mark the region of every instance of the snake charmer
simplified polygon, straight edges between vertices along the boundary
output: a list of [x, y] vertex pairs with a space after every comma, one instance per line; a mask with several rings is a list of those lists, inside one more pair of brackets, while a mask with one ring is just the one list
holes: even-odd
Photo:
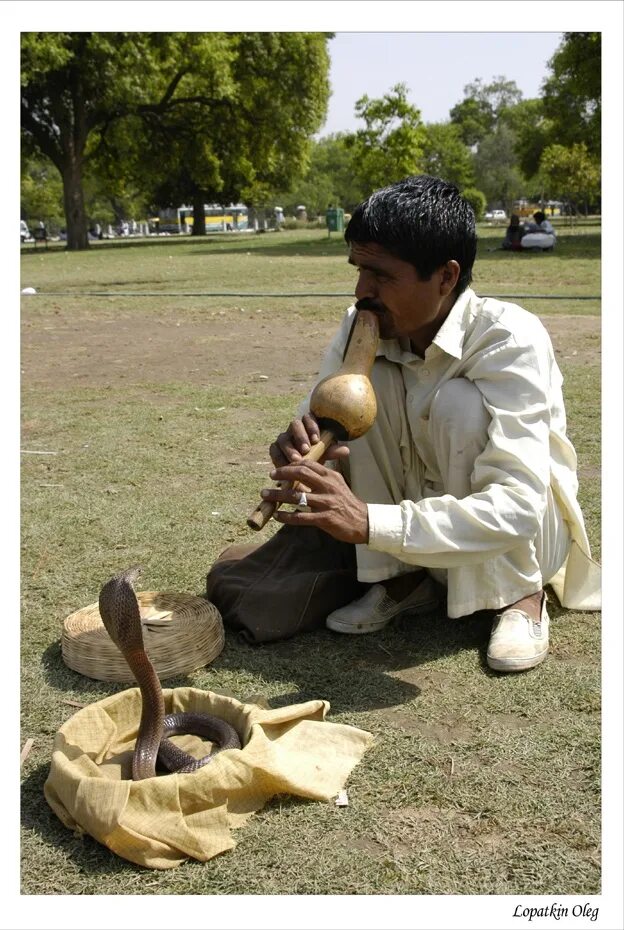
[[[446, 612], [451, 619], [492, 610], [487, 665], [499, 672], [520, 672], [537, 666], [548, 656], [549, 623], [544, 586], [550, 583], [563, 607], [595, 611], [600, 605], [600, 569], [593, 560], [577, 495], [576, 453], [567, 434], [561, 375], [548, 332], [537, 316], [514, 303], [477, 295], [471, 286], [477, 244], [474, 211], [454, 185], [430, 176], [414, 176], [377, 191], [356, 208], [345, 231], [349, 261], [355, 272], [355, 299], [326, 352], [318, 378], [323, 379], [340, 369], [354, 318], [364, 309], [378, 317], [379, 338], [370, 375], [378, 407], [375, 422], [365, 434], [348, 442], [335, 441], [316, 462], [306, 457], [319, 441], [322, 431], [308, 399], [270, 448], [274, 479], [280, 486], [263, 489], [262, 500], [278, 507], [273, 518], [284, 526], [265, 545], [229, 567], [216, 563], [208, 577], [208, 594], [229, 623], [233, 598], [224, 596], [229, 577], [245, 589], [247, 564], [258, 602], [272, 573], [265, 571], [262, 584], [253, 582], [254, 562], [270, 551], [276, 570], [281, 564], [280, 546], [292, 553], [299, 534], [315, 533], [314, 554], [325, 546], [344, 560], [345, 576], [320, 609], [328, 628], [340, 634], [374, 634], [401, 615]], [[271, 600], [273, 615], [293, 609], [293, 591]], [[357, 586], [357, 595], [344, 603], [350, 575]], [[236, 616], [233, 624], [245, 626], [245, 617]], [[306, 610], [317, 594], [310, 590]]]

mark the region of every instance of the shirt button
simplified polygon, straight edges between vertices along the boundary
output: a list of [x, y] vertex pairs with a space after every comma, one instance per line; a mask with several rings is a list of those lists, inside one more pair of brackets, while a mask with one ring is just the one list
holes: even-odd
[[423, 377], [427, 377], [431, 374], [430, 373], [429, 369], [425, 368], [423, 368], [421, 372], [421, 373]]

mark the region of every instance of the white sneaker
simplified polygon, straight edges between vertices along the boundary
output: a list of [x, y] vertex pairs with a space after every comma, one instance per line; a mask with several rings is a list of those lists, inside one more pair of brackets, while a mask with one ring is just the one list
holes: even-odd
[[365, 634], [383, 629], [394, 617], [403, 612], [426, 613], [436, 608], [440, 602], [437, 585], [428, 575], [408, 597], [398, 602], [389, 597], [382, 584], [374, 584], [363, 597], [333, 612], [327, 617], [326, 624], [328, 628], [337, 632], [352, 634]]
[[487, 663], [490, 668], [503, 672], [517, 672], [535, 667], [546, 658], [549, 646], [549, 618], [546, 608], [546, 596], [544, 592], [541, 609], [541, 616], [539, 620], [532, 619], [524, 611], [513, 608], [506, 609], [495, 619], [487, 651]]

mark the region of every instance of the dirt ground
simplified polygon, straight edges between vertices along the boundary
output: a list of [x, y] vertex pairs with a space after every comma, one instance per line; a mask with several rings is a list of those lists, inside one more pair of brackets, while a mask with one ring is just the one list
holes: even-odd
[[[271, 393], [303, 395], [317, 373], [321, 355], [335, 329], [335, 322], [294, 320], [292, 326], [284, 327], [282, 316], [269, 312], [232, 310], [210, 313], [203, 319], [178, 313], [167, 318], [151, 319], [148, 324], [144, 315], [75, 316], [72, 312], [58, 309], [43, 322], [32, 317], [26, 305], [22, 319], [22, 377], [25, 385], [46, 384], [49, 388], [98, 387], [126, 379], [128, 383], [182, 381], [194, 384], [211, 384], [224, 390], [259, 381], [269, 382]], [[540, 317], [551, 334], [557, 359], [564, 364], [596, 364], [600, 358], [600, 317], [553, 315]]]

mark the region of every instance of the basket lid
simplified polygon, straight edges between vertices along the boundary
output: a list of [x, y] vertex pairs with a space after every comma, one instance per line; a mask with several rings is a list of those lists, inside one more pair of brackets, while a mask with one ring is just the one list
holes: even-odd
[[[223, 649], [225, 638], [221, 614], [211, 602], [198, 596], [182, 593], [143, 591], [136, 594], [141, 616], [144, 645], [160, 679], [190, 672], [206, 665], [216, 658]], [[90, 678], [114, 682], [133, 682], [135, 679], [118, 647], [112, 641], [101, 620], [97, 602], [70, 614], [64, 621], [61, 642], [62, 657], [68, 667]]]

